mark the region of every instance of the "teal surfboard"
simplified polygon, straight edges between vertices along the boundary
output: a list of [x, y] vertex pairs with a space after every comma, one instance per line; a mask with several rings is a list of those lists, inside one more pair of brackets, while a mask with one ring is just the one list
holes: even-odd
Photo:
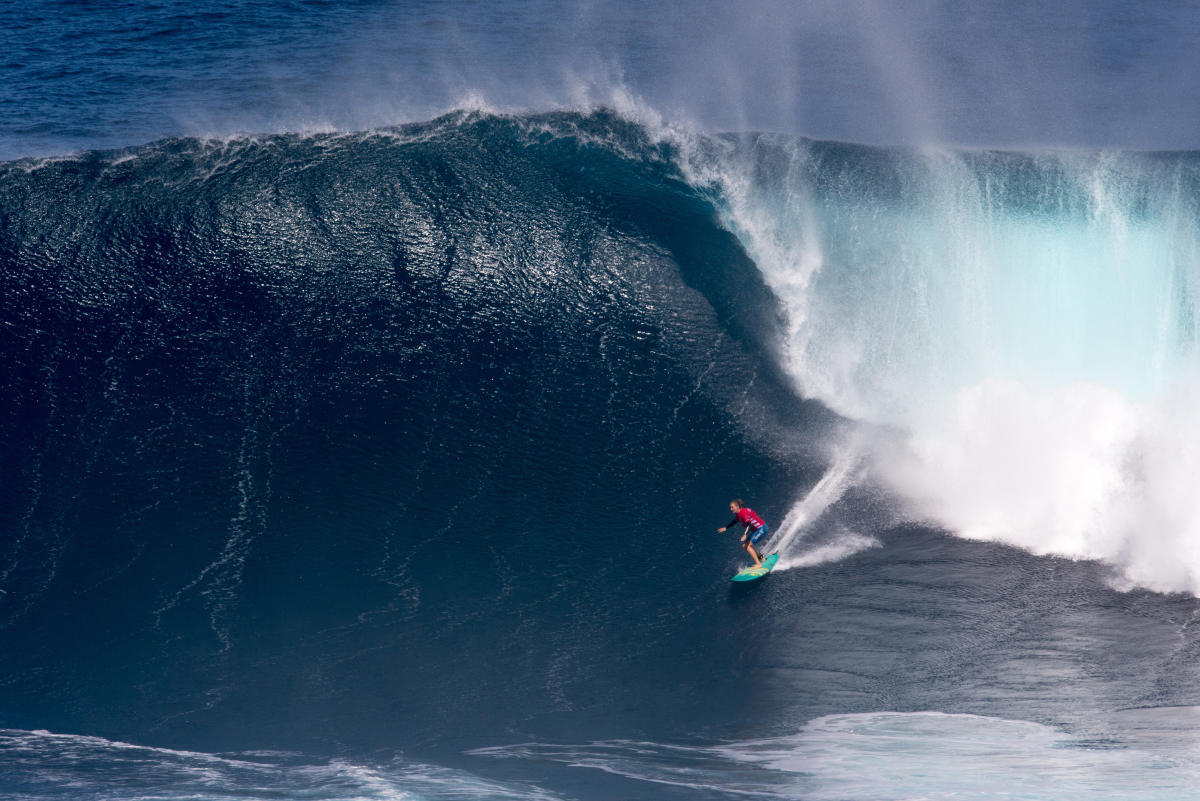
[[768, 574], [773, 568], [778, 560], [778, 553], [773, 553], [766, 557], [763, 561], [762, 565], [758, 567], [749, 567], [741, 570], [732, 577], [731, 581], [752, 581]]

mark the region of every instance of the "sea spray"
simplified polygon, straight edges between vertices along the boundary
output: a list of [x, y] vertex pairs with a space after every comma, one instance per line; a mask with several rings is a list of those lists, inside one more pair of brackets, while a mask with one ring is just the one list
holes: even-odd
[[[712, 190], [727, 226], [740, 237], [778, 298], [787, 320], [781, 362], [802, 394], [817, 398], [869, 430], [894, 432], [870, 438], [870, 471], [901, 496], [902, 516], [930, 521], [968, 538], [1004, 541], [1036, 552], [1103, 560], [1117, 567], [1116, 582], [1167, 591], [1200, 592], [1200, 552], [1190, 545], [1200, 533], [1200, 511], [1187, 488], [1200, 473], [1200, 438], [1193, 435], [1197, 392], [1197, 289], [1200, 278], [1200, 164], [1192, 154], [1023, 153], [890, 150], [773, 136], [727, 139], [723, 150], [682, 147], [684, 171], [695, 184]], [[786, 519], [786, 544], [791, 542], [827, 489], [819, 486]], [[827, 481], [840, 485], [847, 472], [835, 457]]]
[[865, 441], [858, 437], [843, 445], [833, 458], [831, 466], [821, 478], [787, 514], [780, 523], [778, 537], [769, 548], [781, 554], [781, 560], [776, 569], [781, 570], [839, 560], [861, 550], [880, 544], [875, 538], [839, 529], [831, 539], [818, 542], [808, 540], [809, 528], [844, 496], [846, 492], [864, 479], [867, 468]]

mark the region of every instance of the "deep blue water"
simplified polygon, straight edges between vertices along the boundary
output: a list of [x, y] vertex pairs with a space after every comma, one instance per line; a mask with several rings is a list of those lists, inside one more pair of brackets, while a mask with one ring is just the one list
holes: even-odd
[[[755, 7], [783, 31], [766, 41], [761, 20], [732, 25], [717, 6], [666, 7], [649, 19], [615, 6], [300, 3], [13, 4], [0, 11], [7, 61], [0, 72], [0, 388], [0, 796], [17, 799], [629, 799], [1188, 798], [1200, 776], [1200, 591], [1197, 390], [1200, 270], [1200, 158], [1176, 116], [1104, 115], [1107, 82], [1086, 77], [1122, 65], [1133, 82], [1189, 62], [1186, 36], [1148, 58], [1143, 47], [1191, 17], [1112, 3], [1066, 23], [1058, 11], [1020, 10], [1013, 28], [1076, 31], [1067, 52], [1093, 55], [1061, 69], [1091, 94], [1043, 129], [929, 105], [891, 141], [911, 143], [937, 127], [959, 141], [918, 149], [806, 138], [805, 133], [889, 141], [857, 102], [839, 106], [840, 81], [862, 75], [856, 55], [782, 126], [749, 101], [725, 119], [711, 113], [720, 88], [682, 68], [702, 44], [780, 68], [760, 47], [849, 37], [878, 44], [894, 13], [885, 5]], [[966, 19], [935, 2], [902, 27], [912, 52], [869, 51], [915, 81], [919, 61], [953, 97], [986, 76], [1014, 92], [1011, 75], [985, 59], [960, 81], [949, 66], [971, 39], [926, 39], [982, 29], [997, 9]], [[782, 567], [749, 587], [727, 581], [745, 559], [721, 527], [739, 495], [771, 522]], [[597, 70], [573, 107], [557, 68], [577, 55]], [[1093, 150], [1083, 145], [1169, 143], [1174, 151]], [[962, 149], [992, 139], [1059, 147]], [[767, 78], [768, 97], [811, 80]], [[1055, 95], [1017, 92], [1030, 114]], [[1027, 41], [1031, 64], [1049, 64], [1037, 37]]]
[[502, 0], [495, 2], [423, 0], [170, 0], [13, 0], [0, 7], [0, 159], [135, 144], [170, 135], [222, 136], [305, 130], [357, 130], [430, 119], [448, 110], [481, 104], [513, 111], [608, 103], [636, 97], [661, 114], [712, 130], [772, 130], [840, 141], [1021, 147], [1050, 145], [1150, 149], [1195, 149], [1200, 120], [1194, 99], [1200, 87], [1200, 10], [1189, 2], [1139, 3], [1128, 0], [1064, 0], [1053, 4], [981, 0], [965, 10], [954, 0], [924, 0], [902, 5], [874, 0], [757, 0], [739, 5], [710, 0], [643, 4]]

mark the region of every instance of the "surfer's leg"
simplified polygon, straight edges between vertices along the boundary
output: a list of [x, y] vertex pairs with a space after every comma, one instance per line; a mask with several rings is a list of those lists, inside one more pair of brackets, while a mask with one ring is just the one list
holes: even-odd
[[758, 541], [762, 539], [768, 530], [766, 525], [764, 525], [749, 537], [747, 544], [749, 550], [756, 562], [756, 566], [762, 564], [762, 556], [757, 547]]
[[745, 543], [745, 548], [748, 553], [754, 560], [756, 567], [761, 566], [762, 562], [761, 558], [752, 544], [748, 539]]

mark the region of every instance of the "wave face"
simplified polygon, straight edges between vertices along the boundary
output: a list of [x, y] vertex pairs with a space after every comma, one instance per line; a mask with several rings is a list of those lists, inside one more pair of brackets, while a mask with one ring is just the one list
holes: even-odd
[[[1191, 156], [926, 155], [772, 137], [702, 137], [604, 112], [513, 116], [466, 114], [361, 134], [162, 141], [137, 148], [0, 164], [0, 638], [4, 791], [30, 798], [89, 797], [408, 797], [727, 798], [758, 794], [903, 797], [905, 753], [940, 753], [945, 743], [1005, 737], [1016, 757], [1140, 741], [1125, 709], [1184, 707], [1199, 699], [1195, 598], [1113, 589], [1105, 564], [1043, 558], [970, 538], [1106, 559], [1146, 586], [1190, 586], [1189, 516], [1169, 528], [1192, 447], [1184, 417], [1194, 332], [1189, 316]], [[775, 527], [782, 570], [751, 587], [731, 590], [728, 578], [744, 559], [721, 527], [730, 497], [745, 496]], [[904, 719], [892, 777], [873, 787], [854, 784], [860, 723], [889, 743], [889, 709], [977, 716]], [[1084, 527], [1070, 543], [1071, 511], [1110, 496], [1126, 499], [1136, 533]], [[1159, 747], [1106, 762], [1132, 788], [1158, 765]], [[804, 777], [814, 746], [830, 735], [851, 769]], [[1087, 335], [1112, 350], [1127, 338], [1152, 355], [1086, 359]], [[696, 755], [703, 784], [673, 790]], [[1095, 280], [1081, 281], [1074, 247], [1087, 248]], [[902, 523], [916, 511], [956, 534]], [[1019, 304], [1032, 303], [1027, 338], [1018, 337]], [[1139, 571], [1154, 548], [1169, 567]], [[572, 748], [603, 771], [574, 769]], [[755, 757], [768, 737], [771, 765]]]
[[[516, 119], [462, 116], [375, 134], [217, 141], [169, 140], [133, 150], [6, 164], [0, 173], [2, 287], [4, 492], [0, 610], [11, 727], [176, 741], [200, 748], [255, 747], [265, 741], [379, 744], [402, 728], [406, 743], [461, 737], [482, 746], [491, 727], [555, 712], [600, 716], [613, 707], [650, 721], [718, 679], [686, 668], [686, 656], [733, 621], [723, 609], [697, 613], [697, 600], [723, 585], [737, 554], [712, 532], [726, 520], [728, 497], [753, 491], [760, 508], [782, 510], [820, 464], [809, 448], [831, 414], [796, 400], [777, 366], [778, 308], [736, 239], [720, 227], [713, 207], [682, 181], [665, 147], [614, 115], [559, 115]], [[643, 661], [672, 665], [647, 683]], [[685, 621], [664, 635], [665, 620]]]
[[1200, 161], [1194, 153], [1146, 154], [911, 152], [763, 137], [743, 144], [736, 172], [693, 172], [724, 194], [726, 220], [740, 235], [787, 312], [786, 365], [801, 390], [853, 419], [898, 430], [902, 440], [875, 448], [881, 477], [910, 502], [914, 513], [966, 537], [1008, 542], [1036, 552], [1103, 560], [1117, 566], [1121, 584], [1200, 593], [1200, 507], [1189, 485], [1200, 469], [1200, 438], [1193, 410], [1200, 399], [1197, 303], [1200, 295]]

